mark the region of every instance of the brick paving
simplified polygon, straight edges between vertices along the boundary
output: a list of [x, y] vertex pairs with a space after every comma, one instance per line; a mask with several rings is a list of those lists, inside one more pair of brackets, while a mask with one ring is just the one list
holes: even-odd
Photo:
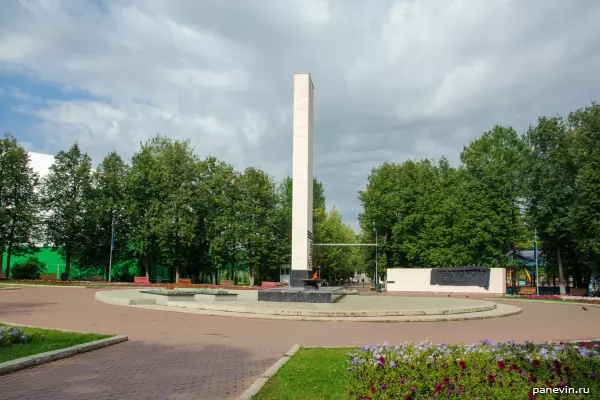
[[26, 287], [19, 290], [0, 291], [0, 321], [47, 327], [128, 335], [130, 341], [103, 349], [6, 375], [0, 377], [0, 399], [39, 400], [59, 400], [211, 399], [224, 400], [236, 398], [273, 363], [294, 344], [310, 346], [355, 346], [374, 343], [430, 340], [449, 343], [471, 342], [485, 338], [495, 341], [502, 341], [591, 339], [600, 337], [600, 308], [591, 306], [587, 312], [579, 305], [512, 302], [523, 309], [523, 314], [506, 318], [458, 322], [396, 323], [312, 322], [242, 319], [196, 315], [107, 305], [94, 300], [94, 289]]

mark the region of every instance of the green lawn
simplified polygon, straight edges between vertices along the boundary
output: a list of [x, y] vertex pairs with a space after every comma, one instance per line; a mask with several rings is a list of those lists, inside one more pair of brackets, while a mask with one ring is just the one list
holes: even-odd
[[320, 348], [308, 349], [302, 348], [290, 359], [284, 365], [266, 384], [252, 400], [301, 400], [310, 399], [345, 400], [349, 398], [346, 387], [346, 363], [348, 359], [347, 353], [352, 349], [348, 348]]
[[[33, 338], [31, 342], [24, 344], [15, 344], [7, 346], [0, 346], [0, 362], [4, 362], [19, 358], [36, 354], [65, 348], [88, 342], [110, 337], [114, 335], [109, 335], [90, 333], [74, 333], [55, 330], [21, 327], [16, 326], [22, 329], [26, 333], [32, 334]], [[0, 324], [3, 328], [8, 325]]]

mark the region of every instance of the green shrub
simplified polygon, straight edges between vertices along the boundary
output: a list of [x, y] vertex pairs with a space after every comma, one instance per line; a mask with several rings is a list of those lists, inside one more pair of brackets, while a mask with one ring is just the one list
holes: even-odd
[[[574, 344], [554, 343], [540, 344], [527, 343], [519, 345], [512, 342], [497, 345], [486, 340], [482, 342], [466, 346], [433, 345], [423, 341], [420, 345], [407, 344], [392, 347], [385, 344], [381, 346], [368, 346], [349, 354], [351, 358], [348, 363], [349, 391], [351, 398], [362, 400], [393, 399], [413, 400], [437, 397], [447, 399], [528, 399], [565, 398], [567, 393], [569, 399], [600, 398], [600, 383], [597, 378], [600, 368], [600, 347], [598, 343], [584, 343]], [[555, 391], [547, 394], [545, 390]], [[579, 388], [585, 390], [578, 393]]]
[[22, 263], [18, 263], [13, 265], [11, 273], [11, 279], [39, 279], [40, 274], [44, 272], [46, 268], [45, 264], [44, 264], [34, 257], [31, 257]]

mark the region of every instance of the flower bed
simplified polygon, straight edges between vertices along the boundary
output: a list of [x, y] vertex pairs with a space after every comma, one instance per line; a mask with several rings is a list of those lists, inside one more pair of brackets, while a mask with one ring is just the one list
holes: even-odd
[[12, 326], [0, 326], [0, 347], [4, 347], [17, 344], [25, 344], [31, 342], [33, 336], [29, 333], [26, 333], [20, 328]]
[[[459, 399], [487, 399], [600, 398], [600, 381], [596, 378], [600, 370], [600, 344], [591, 342], [574, 344], [557, 343], [535, 344], [531, 343], [517, 344], [513, 342], [497, 344], [485, 340], [480, 343], [460, 346], [434, 345], [426, 342], [416, 345], [409, 343], [398, 346], [381, 345], [365, 347], [349, 354], [350, 358], [348, 362], [349, 388], [351, 398], [362, 400], [393, 399], [413, 400], [430, 398]], [[551, 388], [556, 393], [569, 395], [557, 397], [548, 397], [540, 392], [540, 388]], [[569, 392], [569, 388], [583, 388], [588, 391], [574, 396]]]
[[565, 295], [506, 295], [505, 298], [518, 298], [522, 299], [543, 300], [559, 301], [570, 302], [598, 303], [600, 303], [600, 297], [575, 296]]
[[70, 332], [29, 327], [22, 327], [0, 324], [0, 363], [5, 362], [32, 355], [65, 348], [109, 337], [113, 335]]
[[92, 281], [82, 281], [74, 280], [64, 281], [56, 279], [58, 280], [9, 280], [3, 281], [3, 283], [10, 284], [30, 284], [56, 286], [75, 286], [104, 287], [108, 286], [115, 287], [153, 287], [162, 288], [166, 287], [181, 288], [194, 288], [217, 289], [242, 290], [258, 290], [265, 289], [258, 286], [245, 286], [223, 285], [201, 284], [179, 284], [157, 283], [144, 283], [122, 282]]

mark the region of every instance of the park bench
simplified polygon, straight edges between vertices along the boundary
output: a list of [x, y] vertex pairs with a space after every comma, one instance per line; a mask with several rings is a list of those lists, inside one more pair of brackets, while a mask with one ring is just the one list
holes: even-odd
[[8, 279], [3, 273], [1, 269], [1, 265], [0, 268], [0, 280], [4, 280]]
[[179, 284], [191, 284], [191, 279], [180, 278], [178, 281]]
[[523, 286], [525, 287], [520, 287], [519, 292], [520, 295], [535, 295], [536, 293], [536, 289], [535, 287], [527, 286]]
[[227, 285], [232, 286], [234, 285], [234, 281], [232, 280], [221, 280], [220, 283], [222, 285]]
[[273, 282], [263, 281], [261, 285], [262, 287], [267, 288], [274, 288], [278, 286], [279, 286], [277, 282]]
[[102, 275], [93, 275], [89, 277], [90, 282], [91, 281], [102, 281], [104, 280], [104, 276]]
[[146, 284], [150, 282], [146, 276], [134, 276], [134, 283], [138, 283], [141, 284], [145, 283]]
[[588, 292], [588, 289], [586, 288], [570, 288], [569, 293], [570, 295], [575, 296], [587, 296]]
[[39, 279], [42, 280], [56, 280], [57, 278], [55, 274], [53, 274], [41, 273]]

